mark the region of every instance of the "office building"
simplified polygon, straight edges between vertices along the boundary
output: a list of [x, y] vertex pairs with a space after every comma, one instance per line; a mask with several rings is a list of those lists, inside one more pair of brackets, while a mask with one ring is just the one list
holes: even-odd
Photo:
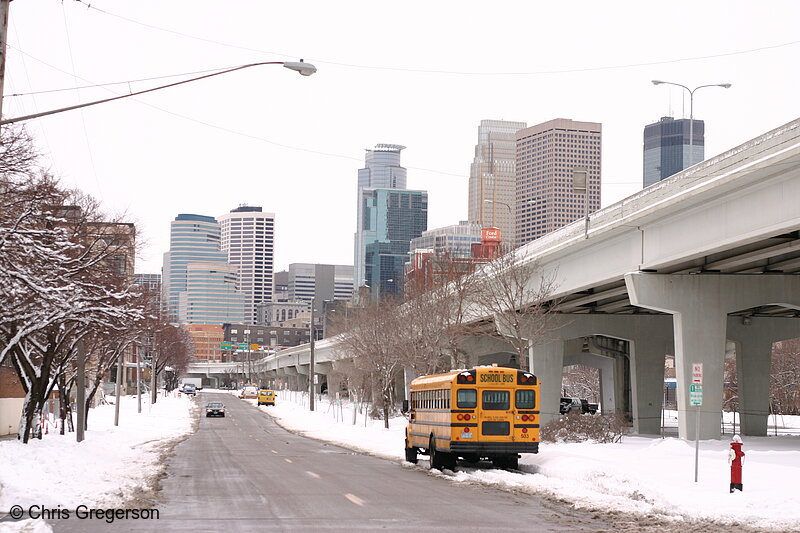
[[227, 254], [220, 249], [220, 226], [213, 217], [194, 214], [180, 214], [170, 224], [170, 250], [164, 254], [162, 273], [162, 309], [167, 320], [187, 324], [221, 324], [227, 322], [243, 322], [245, 311], [245, 295], [236, 291], [237, 267], [227, 264]]
[[273, 280], [273, 293], [272, 302], [281, 302], [288, 301], [288, 270], [283, 270], [278, 272], [274, 273]]
[[[601, 184], [601, 123], [583, 122], [566, 119], [555, 119], [547, 122], [519, 130], [516, 134], [516, 224], [515, 245], [520, 246], [581, 218], [600, 208]], [[587, 169], [588, 194], [573, 192], [573, 175], [576, 169]]]
[[471, 256], [472, 243], [481, 243], [481, 225], [473, 222], [462, 221], [457, 224], [423, 231], [420, 237], [412, 239], [410, 243], [410, 251], [412, 255], [417, 249], [427, 249], [437, 256], [447, 256], [453, 258], [467, 258]]
[[647, 187], [671, 176], [703, 160], [704, 156], [704, 121], [695, 119], [691, 126], [692, 146], [689, 145], [690, 129], [690, 119], [675, 119], [671, 117], [662, 117], [658, 122], [644, 126], [643, 175], [643, 186]]
[[262, 207], [242, 205], [218, 217], [221, 230], [221, 250], [226, 253], [228, 263], [238, 268], [237, 290], [245, 295], [247, 308], [246, 322], [255, 324], [257, 320], [256, 304], [272, 300], [273, 284], [274, 234], [274, 214], [262, 212]]
[[377, 144], [373, 149], [366, 149], [365, 162], [365, 167], [358, 170], [357, 189], [357, 227], [355, 235], [354, 254], [354, 280], [356, 288], [364, 284], [366, 277], [364, 260], [366, 253], [365, 233], [370, 230], [365, 229], [363, 189], [405, 189], [407, 185], [407, 173], [405, 168], [400, 165], [401, 151], [406, 148], [400, 145], [388, 144]]
[[309, 312], [309, 302], [301, 301], [294, 302], [286, 301], [278, 302], [262, 302], [257, 305], [258, 316], [257, 325], [271, 325], [293, 319], [300, 314]]
[[442, 286], [462, 276], [473, 273], [478, 266], [486, 263], [496, 258], [501, 249], [501, 231], [495, 228], [482, 228], [479, 232], [479, 240], [470, 244], [471, 252], [468, 256], [458, 257], [434, 253], [432, 249], [418, 248], [411, 253], [411, 261], [405, 265], [405, 277], [406, 291], [410, 285], [415, 287], [417, 291], [426, 291], [438, 286]]
[[372, 298], [376, 300], [385, 294], [403, 295], [404, 265], [409, 259], [410, 244], [411, 240], [422, 235], [427, 228], [428, 195], [426, 191], [416, 190], [376, 189], [361, 189], [363, 212], [363, 224], [361, 232], [364, 245], [363, 269], [364, 277], [362, 285], [366, 285]]
[[351, 300], [354, 288], [353, 275], [354, 269], [352, 265], [336, 265], [297, 263], [291, 263], [288, 269], [288, 288], [289, 302], [305, 302], [310, 305], [312, 300], [316, 301], [315, 309], [320, 312], [323, 301], [346, 300]]
[[502, 234], [513, 244], [515, 229], [516, 139], [516, 132], [526, 127], [526, 123], [500, 120], [481, 120], [478, 132], [478, 143], [475, 147], [475, 154], [470, 170], [468, 201], [468, 220], [484, 227], [495, 227], [500, 229]]

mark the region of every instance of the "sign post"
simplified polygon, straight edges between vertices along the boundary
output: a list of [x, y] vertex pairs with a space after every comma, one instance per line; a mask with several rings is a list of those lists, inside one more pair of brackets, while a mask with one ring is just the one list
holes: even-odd
[[695, 437], [696, 441], [695, 452], [695, 477], [694, 482], [698, 481], [699, 448], [700, 408], [703, 402], [703, 391], [702, 387], [703, 375], [703, 363], [692, 363], [692, 382], [690, 386], [689, 397], [690, 406], [696, 407], [695, 420]]

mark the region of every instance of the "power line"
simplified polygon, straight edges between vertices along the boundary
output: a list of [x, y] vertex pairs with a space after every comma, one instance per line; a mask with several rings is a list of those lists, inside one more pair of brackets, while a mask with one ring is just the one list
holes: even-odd
[[[798, 45], [800, 40], [788, 42], [742, 50], [713, 54], [635, 63], [589, 67], [573, 67], [569, 68], [533, 71], [513, 71], [497, 72], [475, 71], [460, 71], [368, 65], [331, 61], [312, 57], [308, 59], [315, 63], [333, 65], [352, 68], [417, 73], [453, 75], [486, 76], [516, 76], [551, 75], [612, 70], [678, 63], [683, 62], [704, 60], [748, 54], [769, 50]], [[74, 0], [98, 12], [152, 29], [221, 46], [265, 54], [273, 54], [284, 57], [298, 57], [303, 54], [285, 54], [281, 52], [267, 51], [232, 44], [188, 34], [145, 23], [106, 11], [95, 7], [81, 0]]]

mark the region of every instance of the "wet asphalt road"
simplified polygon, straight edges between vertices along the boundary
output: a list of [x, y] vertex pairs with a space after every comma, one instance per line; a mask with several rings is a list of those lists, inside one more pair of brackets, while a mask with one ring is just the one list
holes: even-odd
[[293, 434], [283, 429], [259, 409], [228, 394], [200, 393], [196, 399], [201, 406], [212, 400], [222, 400], [226, 406], [226, 418], [206, 418], [202, 409], [198, 430], [175, 448], [155, 506], [159, 519], [118, 520], [111, 525], [101, 520], [79, 520], [74, 517], [54, 523], [54, 531], [87, 531], [253, 532], [264, 531], [413, 531], [417, 532], [528, 531], [544, 532], [611, 531], [609, 524], [563, 505], [527, 495], [456, 483], [429, 475], [423, 469], [403, 467], [400, 463], [360, 454]]

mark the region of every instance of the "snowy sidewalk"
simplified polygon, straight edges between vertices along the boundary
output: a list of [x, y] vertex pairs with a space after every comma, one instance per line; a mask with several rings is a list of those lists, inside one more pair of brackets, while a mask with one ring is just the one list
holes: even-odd
[[[722, 440], [700, 441], [698, 483], [694, 482], [694, 443], [672, 438], [626, 437], [618, 444], [579, 443], [575, 444], [541, 444], [539, 454], [523, 454], [520, 463], [521, 474], [487, 467], [479, 469], [459, 467], [455, 473], [444, 472], [453, 482], [476, 483], [546, 495], [571, 502], [576, 507], [660, 517], [668, 521], [709, 520], [724, 524], [742, 523], [753, 527], [778, 531], [800, 531], [800, 491], [795, 487], [800, 476], [800, 417], [785, 416], [783, 433], [795, 433], [776, 437], [744, 437], [744, 450], [746, 454], [743, 471], [744, 492], [729, 493], [730, 468], [727, 462], [730, 434]], [[389, 459], [403, 461], [405, 418], [399, 417], [390, 420], [390, 429], [384, 429], [382, 421], [366, 419], [359, 413], [353, 425], [353, 412], [348, 402], [333, 407], [325, 400], [319, 401], [316, 412], [308, 412], [307, 396], [290, 392], [280, 395], [274, 407], [260, 407], [279, 421], [283, 426], [308, 436]], [[423, 457], [416, 468], [427, 468], [427, 461]]]
[[[0, 441], [0, 515], [4, 515], [16, 504], [26, 509], [33, 505], [51, 508], [74, 509], [81, 504], [94, 508], [118, 508], [150, 490], [152, 481], [159, 475], [165, 466], [161, 456], [165, 445], [191, 432], [195, 407], [189, 398], [161, 397], [153, 407], [143, 401], [141, 414], [137, 413], [136, 397], [125, 396], [120, 405], [120, 426], [114, 426], [114, 405], [106, 405], [90, 410], [84, 442], [77, 443], [75, 433], [67, 433], [62, 436], [52, 430], [40, 440], [32, 439], [27, 445], [15, 439]], [[31, 531], [50, 531], [49, 526], [40, 522], [36, 525], [30, 519], [20, 522], [0, 522], [0, 533], [19, 531], [24, 527], [35, 527]]]

